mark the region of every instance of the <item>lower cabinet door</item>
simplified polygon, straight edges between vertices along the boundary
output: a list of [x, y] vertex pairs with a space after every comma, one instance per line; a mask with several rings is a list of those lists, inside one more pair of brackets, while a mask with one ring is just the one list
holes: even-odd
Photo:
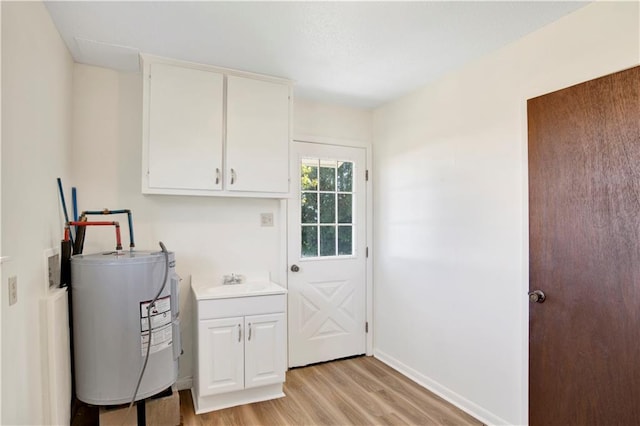
[[285, 348], [285, 317], [284, 313], [248, 316], [244, 317], [245, 329], [245, 388], [249, 388], [284, 382], [286, 369]]
[[244, 340], [243, 335], [244, 317], [227, 318], [199, 321], [199, 351], [198, 355], [199, 371], [199, 395], [203, 396], [228, 392], [244, 389]]

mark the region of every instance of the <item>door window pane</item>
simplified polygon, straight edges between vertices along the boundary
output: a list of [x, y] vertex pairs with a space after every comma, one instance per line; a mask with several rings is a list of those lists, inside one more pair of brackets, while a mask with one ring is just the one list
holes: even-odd
[[353, 179], [354, 173], [354, 162], [309, 158], [301, 159], [300, 169], [301, 187], [301, 257], [350, 256], [354, 254], [354, 244], [353, 225], [355, 196]]
[[338, 226], [338, 255], [351, 255], [353, 252], [353, 226], [344, 226], [340, 225], [342, 226]]
[[338, 223], [352, 223], [352, 216], [353, 218], [352, 209], [352, 194], [337, 194], [338, 202]]
[[320, 174], [319, 187], [320, 191], [335, 191], [336, 167], [336, 162], [332, 162], [322, 161], [320, 168]]
[[303, 224], [301, 235], [301, 252], [302, 257], [314, 257], [318, 256], [318, 226], [304, 226]]
[[318, 190], [318, 160], [313, 160], [303, 159], [301, 167], [301, 190]]
[[320, 256], [336, 256], [336, 226], [320, 226]]
[[336, 221], [335, 196], [335, 193], [320, 193], [320, 223], [329, 223], [334, 224]]
[[318, 194], [313, 192], [303, 192], [301, 195], [301, 222], [304, 224], [313, 224], [317, 223], [318, 219], [318, 209], [317, 200]]
[[340, 192], [351, 192], [353, 185], [353, 163], [349, 162], [338, 162], [337, 177], [337, 190]]

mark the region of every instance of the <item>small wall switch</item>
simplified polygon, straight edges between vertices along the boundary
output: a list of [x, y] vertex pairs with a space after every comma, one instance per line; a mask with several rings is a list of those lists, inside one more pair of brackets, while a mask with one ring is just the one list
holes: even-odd
[[13, 305], [17, 303], [17, 276], [12, 276], [8, 278], [9, 286], [9, 305]]
[[273, 225], [273, 213], [261, 213], [260, 217], [261, 219], [261, 226], [264, 227], [272, 227]]

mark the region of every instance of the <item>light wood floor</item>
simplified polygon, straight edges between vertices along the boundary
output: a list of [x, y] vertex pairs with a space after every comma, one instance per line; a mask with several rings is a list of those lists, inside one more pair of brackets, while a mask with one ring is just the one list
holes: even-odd
[[182, 422], [183, 426], [207, 425], [482, 425], [478, 421], [384, 364], [372, 357], [358, 357], [289, 370], [287, 374], [284, 389], [286, 397], [278, 399], [235, 407], [195, 416], [190, 391], [180, 391]]

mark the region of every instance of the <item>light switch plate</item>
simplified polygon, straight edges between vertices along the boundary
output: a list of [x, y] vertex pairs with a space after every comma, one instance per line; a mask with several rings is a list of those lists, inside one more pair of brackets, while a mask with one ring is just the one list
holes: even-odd
[[261, 226], [264, 227], [272, 227], [273, 225], [273, 213], [261, 213], [260, 217], [261, 219]]
[[9, 288], [9, 305], [13, 305], [17, 303], [17, 276], [12, 276], [8, 278]]

